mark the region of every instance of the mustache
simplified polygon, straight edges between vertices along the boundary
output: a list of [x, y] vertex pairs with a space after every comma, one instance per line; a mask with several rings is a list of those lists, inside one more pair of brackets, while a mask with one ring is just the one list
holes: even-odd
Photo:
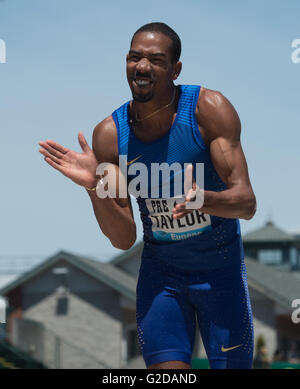
[[140, 77], [146, 78], [150, 80], [148, 81], [154, 81], [154, 77], [151, 74], [147, 73], [143, 73], [139, 71], [136, 71], [134, 75], [135, 78]]

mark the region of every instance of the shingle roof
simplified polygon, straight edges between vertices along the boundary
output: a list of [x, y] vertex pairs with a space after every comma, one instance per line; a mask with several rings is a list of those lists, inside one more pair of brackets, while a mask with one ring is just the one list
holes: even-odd
[[[75, 266], [91, 276], [113, 288], [133, 301], [135, 301], [136, 295], [136, 278], [117, 267], [111, 263], [103, 263], [94, 259], [71, 254], [60, 250], [56, 255], [50, 257], [45, 261], [24, 274], [23, 275], [0, 290], [0, 295], [5, 295], [10, 291], [26, 282], [58, 261], [62, 259]], [[300, 298], [300, 280], [291, 272], [287, 272], [276, 269], [276, 267], [262, 264], [255, 259], [245, 258], [249, 286], [257, 290], [286, 307], [291, 308], [291, 302], [295, 299]], [[113, 261], [118, 262], [128, 259], [132, 255], [137, 253], [141, 250], [142, 242], [129, 253], [123, 254]]]
[[141, 256], [142, 251], [143, 247], [143, 242], [138, 242], [140, 243], [135, 244], [132, 248], [125, 252], [120, 255], [115, 256], [110, 262], [113, 265], [117, 265], [122, 262], [124, 262], [128, 259], [129, 259], [133, 256]]
[[272, 222], [267, 222], [266, 225], [258, 229], [243, 235], [243, 242], [247, 243], [250, 242], [288, 242], [295, 241], [295, 236], [284, 231], [279, 228]]
[[[291, 301], [300, 297], [300, 279], [294, 275], [294, 272], [288, 271], [283, 271], [273, 266], [261, 264], [257, 260], [250, 258], [245, 258], [249, 286], [262, 293], [271, 299], [276, 301], [287, 308], [291, 308]], [[115, 258], [113, 263], [117, 264], [128, 259], [132, 256], [136, 255], [142, 248], [144, 244], [139, 243], [131, 250]]]
[[300, 284], [299, 279], [292, 273], [294, 272], [280, 270], [273, 266], [261, 264], [255, 259], [246, 258], [245, 261], [247, 270], [248, 282], [249, 286], [255, 289], [286, 307], [291, 308], [291, 304], [294, 299], [300, 298]]
[[0, 295], [4, 295], [13, 289], [30, 280], [30, 279], [56, 262], [62, 259], [77, 267], [86, 273], [100, 281], [103, 282], [135, 302], [136, 279], [122, 270], [108, 263], [102, 263], [93, 259], [71, 254], [60, 250], [56, 255], [52, 256], [45, 261], [19, 277], [17, 279], [0, 290]]

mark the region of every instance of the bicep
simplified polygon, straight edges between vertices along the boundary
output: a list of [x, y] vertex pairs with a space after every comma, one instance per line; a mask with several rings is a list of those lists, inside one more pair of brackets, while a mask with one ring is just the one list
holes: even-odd
[[232, 188], [234, 186], [249, 186], [250, 184], [247, 164], [241, 144], [239, 140], [227, 139], [223, 137], [219, 137], [210, 142], [210, 153], [212, 162], [218, 174], [224, 183], [226, 184], [228, 188]]
[[130, 197], [128, 193], [127, 183], [123, 174], [119, 168], [118, 143], [116, 127], [111, 115], [96, 126], [93, 133], [93, 151], [99, 164], [104, 163], [110, 164], [104, 170], [105, 174], [109, 173], [111, 178], [108, 179], [109, 184], [116, 195], [115, 200], [118, 205], [123, 208], [128, 208], [128, 212], [133, 216], [132, 206]]
[[198, 120], [198, 124], [205, 129], [209, 149], [212, 162], [217, 172], [224, 183], [230, 188], [236, 185], [243, 185], [247, 186], [250, 185], [247, 165], [240, 141], [241, 127], [241, 123], [238, 115], [235, 109], [228, 99], [219, 92], [209, 90], [205, 90], [199, 98], [197, 106], [196, 115]]
[[111, 163], [118, 164], [118, 147], [117, 130], [114, 122], [112, 116], [109, 116], [96, 126], [93, 132], [92, 145], [93, 151], [99, 163], [103, 162], [107, 162]]

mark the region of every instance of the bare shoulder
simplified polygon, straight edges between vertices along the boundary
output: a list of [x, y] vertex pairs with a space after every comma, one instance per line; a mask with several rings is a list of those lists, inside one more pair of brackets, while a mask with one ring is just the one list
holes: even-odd
[[99, 163], [102, 162], [110, 162], [118, 164], [118, 148], [117, 129], [114, 121], [112, 115], [110, 115], [102, 121], [94, 128], [93, 135], [93, 150], [97, 159]]
[[240, 135], [241, 125], [239, 117], [235, 109], [229, 100], [219, 91], [206, 88], [201, 88], [195, 112], [199, 126], [203, 127], [208, 132], [208, 136], [210, 140], [223, 135], [230, 137], [239, 138]]

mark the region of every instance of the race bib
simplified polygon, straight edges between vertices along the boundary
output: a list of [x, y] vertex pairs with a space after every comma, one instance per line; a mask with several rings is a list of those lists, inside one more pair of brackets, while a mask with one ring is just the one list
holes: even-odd
[[172, 215], [172, 211], [176, 203], [176, 198], [167, 199], [162, 198], [160, 199], [145, 199], [146, 204], [152, 224], [152, 229], [153, 237], [158, 240], [169, 241], [174, 241], [183, 240], [203, 233], [204, 231], [212, 230], [210, 215], [204, 213], [197, 210], [194, 210], [190, 213], [179, 219], [173, 219]]

